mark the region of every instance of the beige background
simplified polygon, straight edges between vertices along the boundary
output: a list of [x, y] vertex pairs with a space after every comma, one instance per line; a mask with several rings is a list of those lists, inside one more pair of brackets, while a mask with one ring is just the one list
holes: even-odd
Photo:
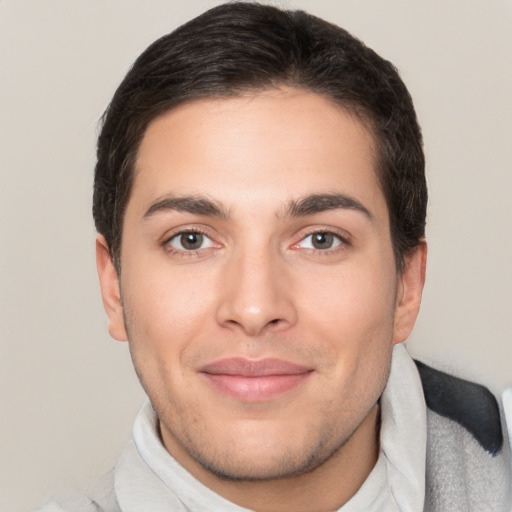
[[[87, 486], [111, 466], [130, 434], [131, 424], [143, 396], [133, 372], [126, 345], [112, 341], [108, 336], [96, 278], [93, 249], [94, 232], [90, 211], [94, 148], [98, 119], [131, 62], [151, 41], [217, 2], [204, 0], [175, 1], [169, 0], [0, 0], [0, 212], [1, 218], [0, 303], [0, 511], [30, 510], [58, 490]], [[512, 2], [508, 0], [294, 0], [283, 4], [307, 9], [348, 29], [398, 66], [414, 98], [425, 138], [431, 199], [428, 230], [430, 257], [423, 309], [409, 348], [419, 358], [484, 382], [497, 392], [512, 381], [512, 171]]]

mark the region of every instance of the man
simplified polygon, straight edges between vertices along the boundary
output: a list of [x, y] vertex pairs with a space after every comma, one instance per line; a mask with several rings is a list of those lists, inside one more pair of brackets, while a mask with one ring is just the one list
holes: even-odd
[[497, 402], [484, 387], [448, 376], [411, 359], [401, 344], [410, 335], [419, 309], [426, 265], [425, 220], [427, 197], [421, 136], [410, 96], [393, 66], [343, 30], [302, 12], [288, 12], [264, 5], [237, 3], [214, 8], [152, 44], [138, 59], [118, 89], [106, 113], [98, 144], [93, 213], [98, 231], [97, 264], [111, 337], [128, 341], [135, 369], [149, 398], [135, 422], [133, 438], [115, 466], [91, 497], [73, 505], [50, 504], [43, 510], [113, 510], [406, 511], [505, 511], [510, 503], [509, 460]]

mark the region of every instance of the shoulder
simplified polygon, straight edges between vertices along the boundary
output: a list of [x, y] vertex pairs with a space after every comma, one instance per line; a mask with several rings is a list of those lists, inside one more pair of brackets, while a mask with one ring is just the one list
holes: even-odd
[[103, 512], [103, 509], [96, 506], [94, 502], [85, 496], [61, 496], [63, 497], [54, 498], [37, 511], [38, 512]]
[[499, 407], [496, 398], [487, 388], [479, 384], [456, 377], [435, 369], [419, 361], [415, 361], [422, 383], [427, 407], [432, 411], [458, 424], [471, 434], [483, 449], [492, 455], [496, 455], [502, 448], [504, 441]]
[[455, 377], [416, 361], [423, 388], [427, 410], [426, 496], [426, 510], [453, 512], [464, 510], [472, 512], [502, 512], [508, 509], [511, 489], [510, 464], [508, 447], [505, 442], [499, 406], [495, 397], [488, 389], [481, 385]]
[[114, 472], [112, 470], [101, 477], [94, 487], [90, 494], [71, 493], [54, 498], [36, 512], [121, 512], [115, 496], [114, 487]]

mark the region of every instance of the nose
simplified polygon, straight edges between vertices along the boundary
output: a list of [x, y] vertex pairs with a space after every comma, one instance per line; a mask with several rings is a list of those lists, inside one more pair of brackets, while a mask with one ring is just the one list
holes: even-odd
[[280, 260], [279, 256], [269, 251], [248, 251], [236, 253], [225, 266], [220, 287], [220, 298], [216, 312], [218, 324], [233, 330], [239, 330], [248, 336], [257, 336], [269, 331], [274, 332], [284, 330], [294, 325], [297, 321], [297, 312], [293, 298], [293, 286], [287, 271], [285, 262]]

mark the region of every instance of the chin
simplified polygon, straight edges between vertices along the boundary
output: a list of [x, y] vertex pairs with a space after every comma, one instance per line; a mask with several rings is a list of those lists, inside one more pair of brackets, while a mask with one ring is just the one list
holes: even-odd
[[[261, 481], [282, 479], [294, 477], [313, 471], [336, 453], [344, 444], [349, 436], [345, 436], [340, 432], [333, 432], [331, 428], [327, 427], [321, 431], [316, 429], [312, 432], [303, 432], [286, 429], [286, 432], [276, 432], [261, 430], [257, 432], [245, 432], [247, 439], [241, 434], [237, 436], [232, 433], [230, 442], [225, 439], [220, 443], [206, 443], [206, 439], [191, 438], [183, 439], [180, 443], [190, 457], [204, 469], [220, 479], [234, 481]], [[292, 431], [294, 436], [289, 436]]]
[[297, 455], [278, 453], [269, 459], [268, 454], [262, 454], [258, 459], [256, 456], [246, 457], [232, 457], [221, 460], [208, 460], [196, 453], [196, 461], [205, 469], [212, 474], [223, 480], [236, 481], [262, 481], [275, 480], [295, 477], [309, 472], [315, 469], [323, 463], [327, 457], [316, 454], [312, 454], [307, 457], [301, 455]]

